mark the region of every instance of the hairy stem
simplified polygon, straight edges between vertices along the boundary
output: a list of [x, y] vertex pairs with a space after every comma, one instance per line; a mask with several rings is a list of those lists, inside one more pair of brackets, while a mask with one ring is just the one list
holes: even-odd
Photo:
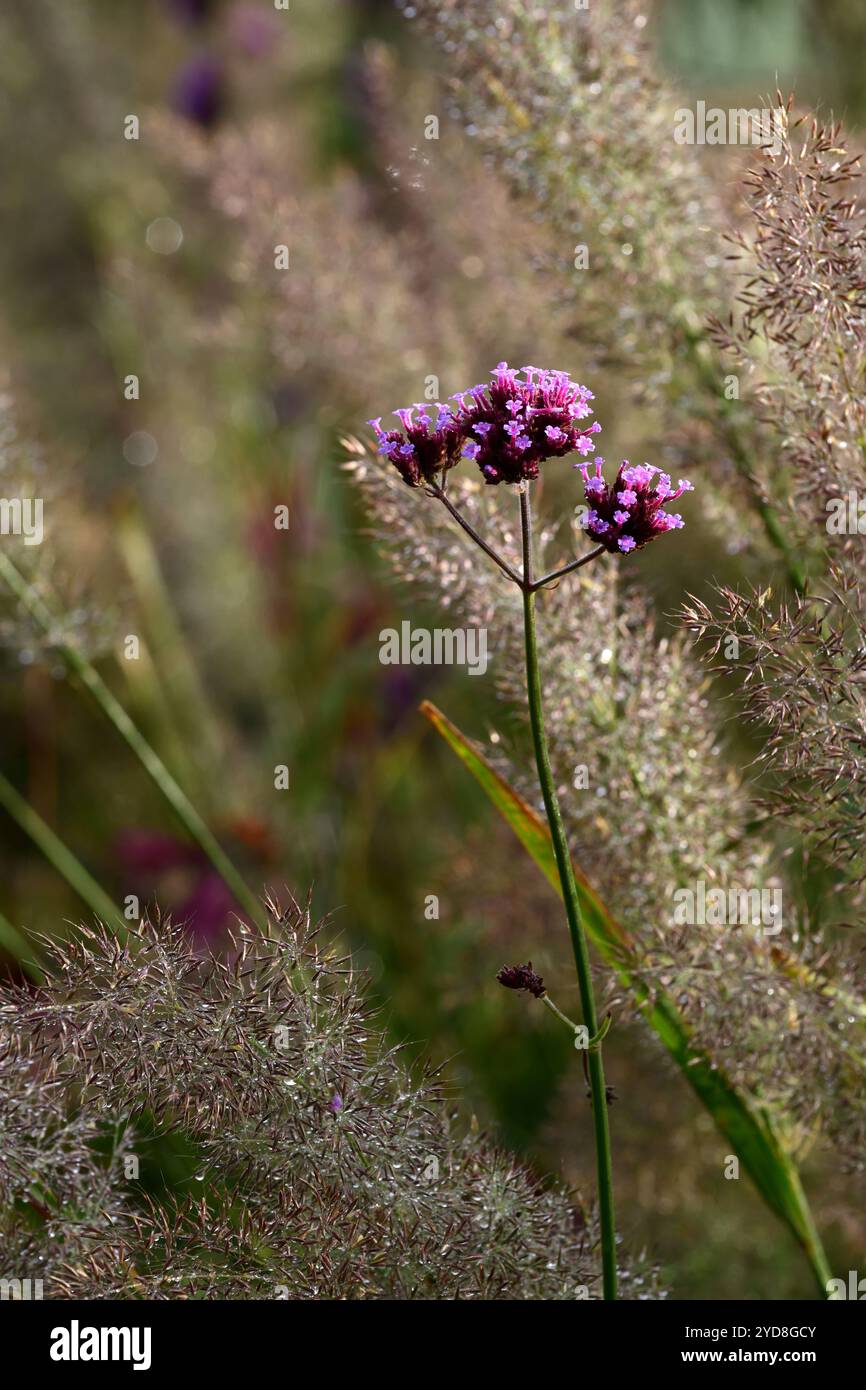
[[[552, 771], [545, 728], [536, 629], [531, 510], [528, 488], [524, 488], [520, 497], [524, 572], [523, 597], [528, 702], [536, 763], [562, 889], [579, 986], [583, 1018], [591, 1037], [595, 1037], [599, 1031], [587, 942], [583, 927], [570, 853]], [[605, 1301], [616, 1299], [616, 1246], [612, 1167], [607, 1101], [601, 1046], [588, 1053], [588, 1067], [594, 1126], [603, 1269], [603, 1289]]]
[[487, 543], [454, 505], [445, 493], [444, 488], [432, 482], [429, 486], [430, 493], [439, 499], [461, 527], [470, 537], [515, 584], [522, 586], [523, 580], [516, 570]]
[[599, 545], [582, 556], [534, 581], [530, 585], [531, 590], [535, 592], [545, 587], [553, 582], [570, 574], [597, 557], [604, 552], [605, 546]]

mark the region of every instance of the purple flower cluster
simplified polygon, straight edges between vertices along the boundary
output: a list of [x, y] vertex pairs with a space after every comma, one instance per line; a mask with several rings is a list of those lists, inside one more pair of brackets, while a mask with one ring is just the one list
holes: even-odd
[[512, 965], [502, 967], [496, 977], [498, 982], [506, 988], [517, 990], [528, 990], [535, 998], [542, 998], [546, 993], [546, 987], [542, 978], [534, 972], [531, 961], [523, 965]]
[[603, 458], [595, 458], [595, 473], [590, 475], [588, 463], [575, 465], [583, 474], [586, 500], [590, 508], [584, 520], [584, 526], [590, 536], [611, 552], [626, 553], [641, 548], [658, 535], [684, 526], [682, 516], [665, 512], [663, 505], [694, 489], [688, 480], [680, 479], [677, 488], [673, 487], [669, 476], [650, 464], [631, 466], [627, 460], [623, 462], [612, 485], [607, 484], [602, 474]]
[[[460, 459], [463, 436], [457, 415], [450, 407], [420, 403], [394, 412], [403, 424], [403, 430], [382, 430], [381, 417], [367, 422], [375, 429], [379, 443], [379, 452], [397, 468], [405, 483], [413, 487], [425, 482], [433, 482], [438, 472], [452, 468]], [[412, 417], [415, 411], [419, 412], [416, 420]]]
[[411, 487], [434, 481], [436, 473], [452, 467], [463, 457], [475, 460], [487, 484], [516, 483], [537, 478], [540, 462], [576, 451], [584, 456], [595, 448], [592, 436], [602, 428], [598, 423], [582, 424], [592, 413], [592, 392], [571, 380], [567, 373], [523, 367], [523, 376], [503, 362], [497, 366], [490, 382], [450, 397], [457, 404], [444, 406], [423, 404], [395, 412], [404, 430], [382, 430], [381, 418], [369, 422], [377, 433], [380, 453], [396, 466], [403, 478]]

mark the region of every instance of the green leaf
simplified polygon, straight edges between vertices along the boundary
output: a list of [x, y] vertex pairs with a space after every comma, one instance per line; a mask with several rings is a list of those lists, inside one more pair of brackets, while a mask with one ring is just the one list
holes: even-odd
[[[30, 804], [20, 794], [0, 771], [0, 805], [15, 820], [19, 827], [33, 842], [48, 861], [91, 909], [93, 914], [116, 932], [125, 934], [125, 922], [119, 910], [97, 882]], [[15, 939], [11, 925], [5, 934], [5, 943], [10, 949]], [[22, 964], [26, 958], [15, 953]]]
[[239, 904], [257, 924], [265, 927], [267, 919], [262, 907], [206, 823], [156, 752], [147, 741], [94, 667], [74, 645], [56, 639], [57, 618], [55, 613], [4, 552], [0, 549], [0, 577], [43, 632], [52, 635], [53, 645], [69, 671], [89, 693], [99, 708], [138, 759], [183, 826], [204, 852]]
[[14, 960], [33, 982], [39, 984], [43, 982], [45, 977], [38, 960], [38, 953], [32, 943], [0, 913], [0, 947]]
[[[677, 1064], [752, 1179], [767, 1206], [787, 1225], [805, 1252], [824, 1297], [831, 1272], [796, 1167], [766, 1110], [747, 1091], [737, 1088], [704, 1050], [692, 1045], [690, 1030], [670, 995], [650, 991], [635, 973], [638, 964], [631, 940], [576, 865], [574, 869], [584, 924], [592, 945], [634, 997], [639, 1010]], [[485, 791], [543, 874], [560, 895], [562, 891], [548, 827], [544, 821], [495, 770], [482, 754], [440, 710], [426, 700], [420, 708]]]

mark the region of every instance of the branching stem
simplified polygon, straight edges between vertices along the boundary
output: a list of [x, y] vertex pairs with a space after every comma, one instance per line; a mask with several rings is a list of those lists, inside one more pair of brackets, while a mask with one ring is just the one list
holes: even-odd
[[604, 546], [599, 545], [584, 555], [534, 581], [528, 580], [526, 574], [522, 575], [513, 567], [484, 539], [451, 501], [445, 490], [443, 473], [443, 485], [433, 482], [428, 485], [429, 494], [441, 501], [451, 515], [466, 533], [522, 591], [537, 591], [575, 571], [604, 552]]
[[602, 554], [606, 548], [602, 545], [598, 545], [587, 553], [562, 567], [531, 583], [529, 587], [531, 592], [535, 592], [568, 575]]
[[443, 489], [439, 484], [433, 482], [429, 484], [429, 492], [444, 504], [447, 510], [480, 549], [490, 557], [512, 582], [516, 583], [519, 587], [523, 587], [523, 578], [517, 571], [486, 542], [450, 500]]

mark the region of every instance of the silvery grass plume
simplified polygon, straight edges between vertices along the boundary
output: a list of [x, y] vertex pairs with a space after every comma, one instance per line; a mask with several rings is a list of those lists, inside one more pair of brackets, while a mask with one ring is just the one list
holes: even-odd
[[788, 481], [790, 524], [805, 544], [821, 533], [834, 499], [866, 495], [866, 405], [862, 389], [866, 350], [866, 217], [862, 199], [859, 155], [850, 153], [840, 124], [792, 114], [792, 103], [776, 96], [778, 150], [764, 149], [744, 186], [750, 221], [732, 238], [744, 283], [736, 315], [713, 325], [715, 338], [754, 379], [755, 395], [772, 436], [776, 455]]
[[[692, 150], [673, 141], [674, 98], [661, 81], [647, 33], [645, 8], [630, 0], [621, 5], [577, 11], [568, 0], [557, 0], [541, 9], [525, 0], [458, 0], [422, 0], [410, 7], [445, 56], [448, 114], [482, 145], [534, 216], [556, 230], [553, 245], [559, 281], [567, 272], [579, 312], [582, 341], [592, 342], [600, 362], [635, 380], [635, 354], [639, 354], [642, 384], [662, 387], [671, 375], [671, 308], [720, 290], [720, 263], [711, 224], [720, 217], [718, 199]], [[587, 274], [575, 274], [575, 241], [588, 250]]]
[[[224, 130], [208, 140], [154, 112], [152, 144], [162, 162], [206, 181], [210, 201], [237, 239], [227, 243], [233, 297], [248, 295], [244, 316], [226, 312], [202, 334], [222, 350], [247, 346], [251, 320], [261, 324], [277, 362], [320, 406], [322, 424], [355, 418], [382, 389], [382, 362], [397, 393], [416, 394], [428, 371], [465, 375], [477, 350], [494, 350], [510, 317], [517, 317], [529, 338], [566, 332], [569, 317], [552, 290], [529, 273], [543, 252], [545, 232], [535, 224], [515, 225], [507, 191], [472, 150], [457, 150], [447, 168], [426, 163], [417, 187], [404, 178], [386, 192], [349, 169], [339, 170], [328, 184], [320, 184], [298, 149], [287, 149], [283, 126], [260, 117], [242, 129]], [[273, 269], [275, 226], [291, 249], [291, 269], [285, 274]], [[452, 197], [453, 180], [472, 185], [478, 197], [471, 203]], [[141, 296], [118, 258], [124, 293]], [[478, 247], [497, 247], [497, 254], [481, 264]], [[380, 117], [386, 123], [399, 120], [387, 108]], [[406, 162], [413, 168], [419, 160], [406, 153]], [[389, 143], [381, 157], [395, 157]]]
[[[640, 351], [644, 376], [652, 374], [644, 352], [655, 342], [654, 366], [669, 370], [670, 306], [719, 283], [721, 264], [707, 216], [718, 213], [718, 200], [693, 151], [673, 140], [675, 98], [662, 82], [647, 31], [646, 7], [633, 2], [577, 10], [571, 0], [556, 0], [541, 7], [526, 0], [398, 0], [443, 53], [449, 116], [481, 143], [516, 190], [569, 238], [557, 240], [561, 269], [574, 270], [575, 240], [589, 251], [589, 274], [576, 277], [583, 331], [595, 332], [608, 320], [599, 343], [617, 369], [633, 370], [633, 353]], [[620, 290], [613, 300], [607, 291], [615, 278]]]
[[[46, 1298], [596, 1298], [596, 1226], [560, 1191], [540, 1188], [527, 1172], [472, 1133], [460, 1134], [433, 1076], [410, 1072], [383, 1038], [349, 962], [328, 945], [308, 909], [293, 901], [284, 912], [271, 903], [268, 935], [239, 924], [230, 960], [196, 957], [183, 930], [166, 923], [142, 923], [122, 946], [100, 925], [57, 948], [48, 984], [35, 990], [5, 985], [0, 993], [2, 1084], [0, 1088], [2, 1277], [42, 1276]], [[188, 1199], [142, 1197], [127, 1161], [136, 1157], [139, 1120], [155, 1116], [158, 1132], [177, 1131], [202, 1158]], [[621, 1271], [627, 1297], [660, 1297], [654, 1276], [639, 1264]]]
[[[862, 1078], [866, 1062], [866, 998], [863, 991], [862, 911], [864, 872], [864, 771], [861, 751], [866, 725], [863, 593], [855, 578], [833, 570], [826, 581], [815, 581], [807, 595], [779, 601], [768, 589], [743, 594], [721, 587], [714, 610], [697, 598], [683, 608], [683, 617], [712, 669], [735, 678], [739, 711], [754, 725], [762, 740], [755, 764], [763, 773], [754, 804], [766, 821], [789, 822], [818, 863], [830, 871], [840, 905], [800, 903], [790, 952], [788, 932], [768, 949], [780, 980], [762, 980], [750, 970], [740, 982], [747, 995], [764, 995], [762, 1014], [776, 1018], [784, 1044], [784, 1071], [780, 1061], [778, 1080], [792, 1116], [803, 1122], [806, 1135], [818, 1125], [848, 1168], [863, 1172], [866, 1119]], [[846, 933], [837, 920], [846, 911], [854, 917]]]
[[598, 365], [616, 370], [618, 385], [644, 413], [659, 461], [673, 474], [701, 463], [716, 485], [706, 492], [704, 515], [731, 553], [760, 555], [764, 538], [778, 550], [798, 582], [801, 574], [784, 530], [775, 518], [776, 493], [759, 469], [764, 433], [754, 413], [727, 390], [726, 368], [707, 322], [725, 318], [735, 295], [720, 250], [730, 217], [696, 146], [678, 143], [673, 134], [681, 99], [659, 73], [645, 6], [637, 0], [579, 10], [568, 0], [537, 6], [528, 0], [413, 0], [402, 5], [443, 53], [450, 114], [483, 148], [518, 195], [529, 219], [544, 223], [556, 248], [552, 260], [561, 297], [573, 307], [578, 336]]
[[866, 739], [866, 598], [856, 576], [832, 566], [826, 579], [815, 581], [809, 594], [781, 600], [768, 589], [739, 593], [725, 587], [716, 591], [716, 607], [696, 599], [684, 607], [683, 617], [713, 669], [737, 679], [737, 694], [747, 717], [764, 737], [757, 761], [769, 774], [762, 788], [767, 812], [790, 819], [809, 844], [830, 861], [840, 876], [840, 885], [861, 889], [866, 875], [866, 767], [863, 750]]

